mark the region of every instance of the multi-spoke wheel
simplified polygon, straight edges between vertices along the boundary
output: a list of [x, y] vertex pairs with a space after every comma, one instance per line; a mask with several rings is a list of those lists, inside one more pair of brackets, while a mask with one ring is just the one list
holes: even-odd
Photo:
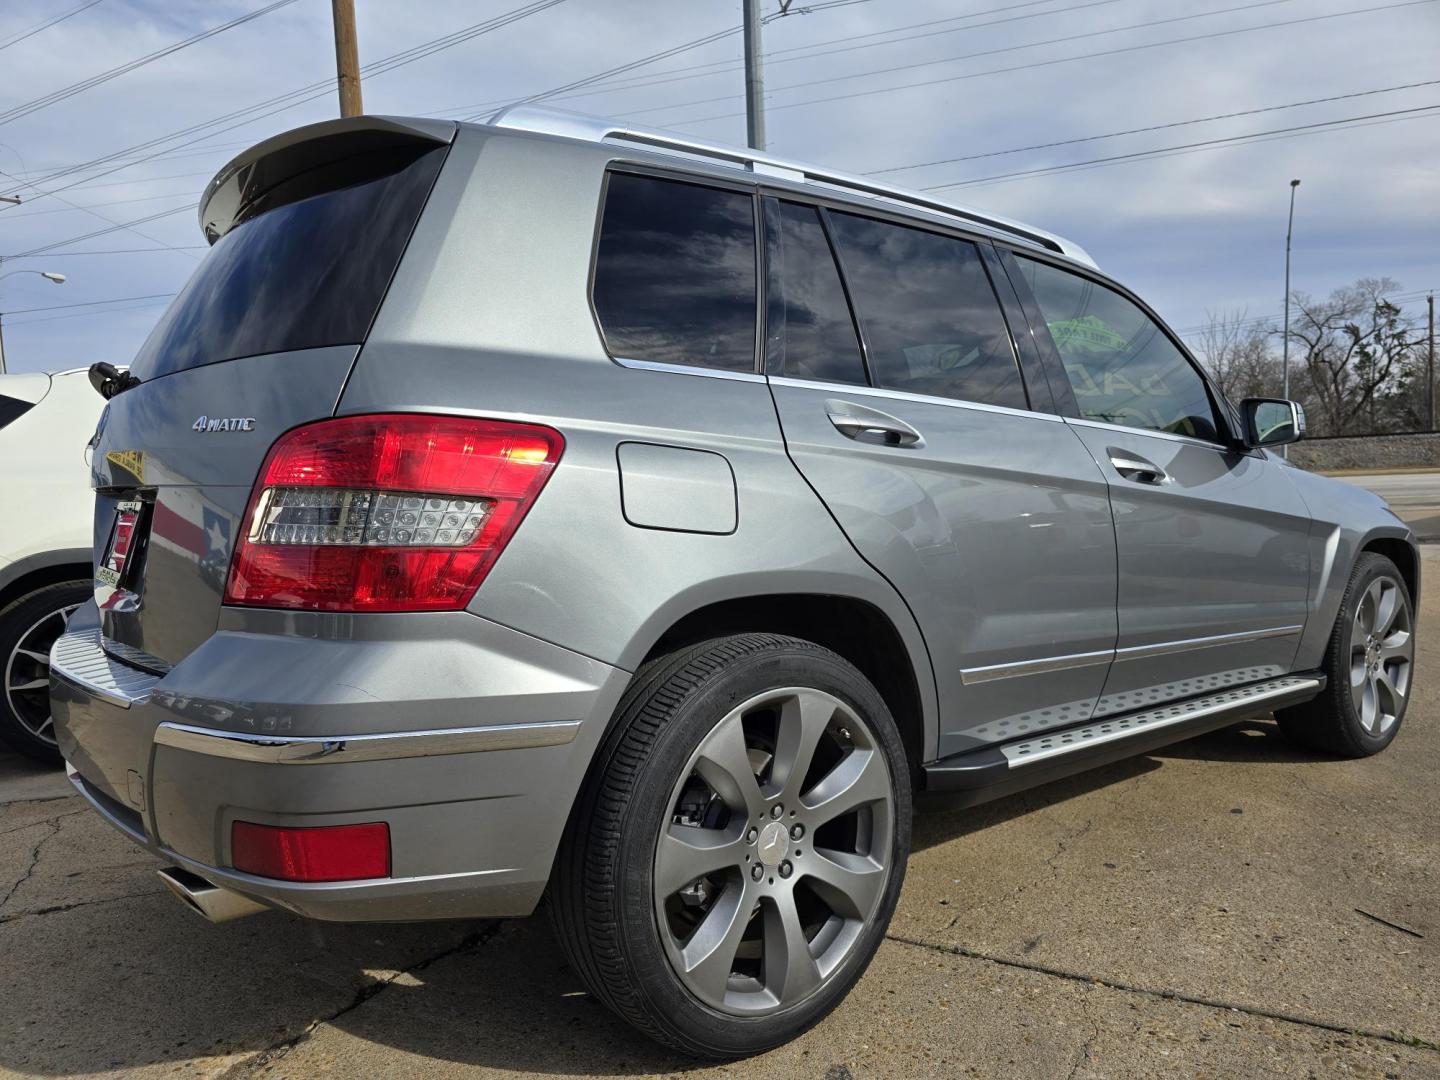
[[649, 1034], [695, 1055], [730, 1057], [757, 1052], [791, 1038], [824, 1016], [863, 972], [893, 911], [908, 849], [910, 802], [908, 767], [894, 721], [869, 681], [839, 656], [805, 641], [767, 635], [747, 635], [708, 642], [647, 667], [622, 703], [613, 736], [573, 816], [552, 888], [553, 911], [562, 942], [593, 993]]
[[1393, 562], [1369, 551], [1358, 558], [1336, 622], [1323, 666], [1329, 680], [1326, 691], [1312, 701], [1276, 713], [1284, 734], [1300, 744], [1349, 756], [1363, 756], [1380, 751], [1393, 739], [1404, 716], [1414, 667], [1414, 614], [1409, 590]]
[[1364, 590], [1354, 616], [1351, 635], [1350, 686], [1352, 701], [1363, 729], [1370, 735], [1379, 736], [1389, 731], [1403, 712], [1410, 679], [1414, 646], [1410, 612], [1400, 580], [1387, 574], [1374, 578]]
[[64, 630], [71, 615], [89, 595], [91, 586], [85, 582], [67, 582], [40, 588], [17, 599], [0, 612], [0, 689], [4, 689], [0, 706], [0, 736], [21, 751], [46, 762], [60, 762], [49, 701], [49, 654], [51, 646]]

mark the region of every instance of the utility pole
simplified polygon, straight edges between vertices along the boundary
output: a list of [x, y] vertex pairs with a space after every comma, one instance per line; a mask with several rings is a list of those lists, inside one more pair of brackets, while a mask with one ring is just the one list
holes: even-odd
[[363, 113], [358, 53], [358, 41], [354, 9], [354, 0], [332, 0], [332, 5], [340, 112], [342, 117], [358, 116]]
[[[1290, 181], [1290, 194], [1289, 215], [1287, 227], [1285, 265], [1285, 284], [1282, 353], [1282, 377], [1283, 383], [1282, 398], [1290, 399], [1290, 374], [1289, 361], [1290, 331], [1291, 267], [1291, 256], [1294, 210], [1296, 190], [1301, 182], [1298, 178]], [[1288, 446], [1281, 446], [1281, 456], [1288, 458]]]
[[3, 330], [3, 313], [0, 313], [0, 375], [6, 374], [6, 368], [4, 351]]
[[744, 0], [744, 26], [745, 90], [748, 145], [754, 149], [763, 151], [766, 147], [766, 141], [763, 105], [763, 73], [762, 69], [760, 0]]
[[1434, 295], [1432, 291], [1427, 298], [1428, 314], [1428, 330], [1427, 377], [1429, 430], [1434, 431], [1436, 423], [1435, 400], [1435, 383], [1434, 364], [1435, 358]]

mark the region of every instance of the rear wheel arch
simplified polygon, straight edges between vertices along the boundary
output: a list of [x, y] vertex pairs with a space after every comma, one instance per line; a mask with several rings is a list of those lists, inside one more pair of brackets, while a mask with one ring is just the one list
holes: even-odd
[[874, 685], [889, 708], [900, 731], [911, 773], [912, 785], [918, 782], [920, 764], [931, 756], [936, 730], [933, 701], [934, 683], [927, 656], [918, 659], [891, 617], [872, 603], [853, 597], [833, 594], [781, 593], [736, 597], [706, 604], [680, 617], [662, 632], [647, 652], [646, 662], [708, 639], [755, 632], [799, 638], [826, 647], [853, 665]]

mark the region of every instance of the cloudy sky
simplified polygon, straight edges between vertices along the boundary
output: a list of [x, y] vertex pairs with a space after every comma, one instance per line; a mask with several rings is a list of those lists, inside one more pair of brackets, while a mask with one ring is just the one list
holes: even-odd
[[[808, 0], [794, 0], [790, 14], [764, 27], [771, 152], [869, 173], [916, 188], [944, 185], [941, 196], [1029, 221], [1078, 241], [1107, 270], [1147, 297], [1176, 328], [1188, 333], [1212, 311], [1246, 308], [1252, 317], [1278, 313], [1282, 300], [1285, 215], [1291, 177], [1302, 177], [1296, 218], [1295, 287], [1320, 295], [1365, 275], [1394, 277], [1416, 313], [1440, 272], [1440, 0]], [[206, 180], [236, 151], [277, 131], [334, 115], [333, 68], [329, 2], [300, 0], [38, 109], [46, 97], [266, 6], [274, 0], [5, 0], [0, 22], [0, 194], [20, 194], [23, 206], [0, 206], [0, 275], [22, 268], [66, 273], [63, 287], [24, 273], [0, 282], [9, 369], [42, 370], [128, 360], [204, 252], [193, 209]], [[368, 112], [464, 117], [738, 26], [741, 0], [560, 0], [510, 23], [366, 78]], [[732, 34], [553, 103], [734, 142], [744, 142], [740, 36]], [[361, 63], [375, 63], [526, 7], [522, 0], [357, 0]], [[72, 16], [31, 34], [39, 24], [84, 6]]]

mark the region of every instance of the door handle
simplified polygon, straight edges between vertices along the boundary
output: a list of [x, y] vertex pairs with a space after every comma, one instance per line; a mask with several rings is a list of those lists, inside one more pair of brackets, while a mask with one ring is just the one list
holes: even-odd
[[1110, 447], [1107, 451], [1112, 465], [1121, 476], [1127, 479], [1150, 484], [1164, 484], [1170, 482], [1170, 477], [1162, 468], [1135, 454]]
[[837, 399], [825, 402], [827, 418], [840, 433], [848, 438], [858, 441], [905, 448], [923, 447], [923, 438], [917, 430], [903, 421], [884, 412]]

